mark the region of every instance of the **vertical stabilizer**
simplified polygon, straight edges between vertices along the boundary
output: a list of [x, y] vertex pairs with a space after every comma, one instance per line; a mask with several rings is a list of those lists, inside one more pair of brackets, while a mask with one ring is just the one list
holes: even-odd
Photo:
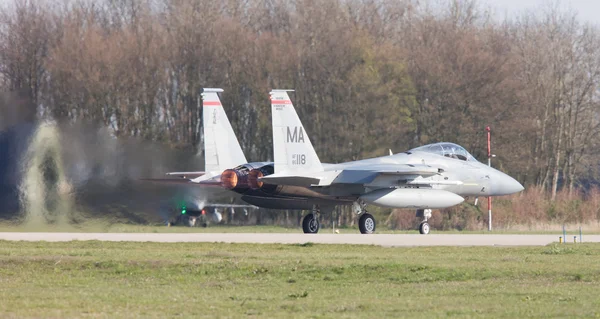
[[216, 88], [205, 88], [202, 94], [203, 104], [204, 147], [205, 149], [205, 172], [217, 172], [236, 167], [241, 164], [247, 163], [246, 159], [225, 112], [222, 106], [218, 93], [224, 90]]
[[272, 111], [273, 141], [274, 151], [274, 167], [275, 173], [314, 172], [323, 170], [321, 163], [303, 126], [288, 95], [287, 90], [274, 90], [270, 92]]

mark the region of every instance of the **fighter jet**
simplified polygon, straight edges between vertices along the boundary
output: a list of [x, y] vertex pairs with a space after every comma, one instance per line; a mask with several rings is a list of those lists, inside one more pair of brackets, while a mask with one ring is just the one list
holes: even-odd
[[[305, 216], [303, 222], [304, 233], [317, 233], [319, 229], [319, 205], [327, 205], [352, 204], [359, 215], [359, 230], [365, 234], [374, 233], [376, 226], [375, 218], [365, 210], [367, 205], [394, 208], [415, 208], [424, 218], [419, 228], [424, 235], [430, 231], [427, 220], [430, 215], [430, 209], [438, 209], [450, 207], [462, 203], [465, 196], [504, 196], [522, 191], [523, 187], [519, 182], [506, 174], [479, 162], [462, 147], [453, 143], [437, 143], [419, 147], [397, 154], [344, 163], [323, 165], [320, 161], [288, 95], [287, 90], [273, 90], [271, 94], [274, 158], [273, 173], [258, 169], [249, 171], [251, 178], [248, 184], [253, 189], [275, 194], [282, 198], [287, 196], [306, 199], [306, 203], [314, 205], [314, 212]], [[258, 206], [263, 204], [251, 196], [243, 196], [243, 200]]]
[[427, 220], [431, 215], [431, 209], [451, 207], [462, 202], [465, 196], [495, 196], [511, 194], [524, 189], [521, 185], [509, 176], [477, 161], [463, 147], [450, 143], [438, 143], [424, 146], [402, 153], [364, 160], [338, 164], [321, 163], [286, 91], [274, 89], [271, 94], [274, 153], [275, 162], [257, 162], [247, 163], [217, 94], [224, 90], [218, 89], [205, 89], [203, 94], [206, 172], [174, 172], [166, 174], [180, 177], [188, 184], [219, 186], [242, 195], [241, 199], [249, 204], [264, 208], [313, 210], [303, 218], [303, 232], [308, 233], [317, 233], [320, 227], [319, 216], [321, 212], [331, 210], [338, 205], [352, 205], [360, 216], [359, 227], [361, 233], [369, 234], [375, 231], [375, 219], [366, 209], [367, 204], [395, 208], [415, 208], [424, 219], [419, 228], [424, 235], [430, 231]]

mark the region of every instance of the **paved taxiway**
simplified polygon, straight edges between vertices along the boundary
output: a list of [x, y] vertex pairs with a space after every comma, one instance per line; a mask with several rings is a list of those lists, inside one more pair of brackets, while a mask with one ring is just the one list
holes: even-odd
[[[309, 242], [323, 244], [354, 244], [387, 246], [391, 247], [402, 246], [527, 246], [546, 245], [553, 242], [558, 242], [560, 235], [522, 235], [490, 234], [431, 234], [427, 235], [411, 234], [375, 234], [371, 235], [351, 234], [306, 234], [260, 233], [128, 233], [40, 233], [6, 232], [0, 234], [0, 240], [23, 241], [42, 241], [55, 242], [79, 240], [120, 241], [149, 242], [213, 242], [236, 243], [263, 243], [300, 244]], [[583, 242], [600, 242], [600, 235], [583, 235]], [[567, 242], [573, 242], [574, 235], [567, 235]], [[579, 235], [576, 240], [579, 242]]]

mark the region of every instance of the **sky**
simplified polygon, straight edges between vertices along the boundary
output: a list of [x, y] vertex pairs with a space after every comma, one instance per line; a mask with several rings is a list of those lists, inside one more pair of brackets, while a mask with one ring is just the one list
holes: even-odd
[[513, 15], [526, 10], [533, 10], [542, 6], [554, 3], [558, 3], [562, 10], [572, 10], [577, 13], [577, 14], [581, 22], [590, 22], [600, 26], [600, 0], [480, 0], [479, 2], [487, 6], [494, 8], [499, 19], [503, 19], [504, 17]]
[[[600, 26], [600, 0], [479, 0], [476, 2], [495, 9], [496, 18], [503, 20], [506, 16], [510, 17], [526, 10], [533, 10], [549, 4], [558, 3], [563, 10], [571, 9], [576, 12], [581, 22], [590, 22]], [[4, 5], [13, 3], [16, 0], [0, 0], [0, 5]]]

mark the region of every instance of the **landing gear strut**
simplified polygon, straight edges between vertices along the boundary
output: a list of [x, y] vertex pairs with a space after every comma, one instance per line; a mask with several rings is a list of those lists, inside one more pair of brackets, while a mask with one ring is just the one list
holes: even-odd
[[416, 217], [422, 217], [424, 220], [420, 223], [419, 228], [420, 235], [421, 234], [425, 234], [423, 235], [429, 234], [430, 230], [430, 227], [427, 221], [432, 216], [431, 211], [431, 209], [419, 209], [418, 211], [417, 209]]
[[303, 232], [307, 234], [316, 234], [319, 230], [320, 226], [319, 219], [320, 212], [319, 212], [318, 208], [315, 208], [313, 213], [307, 214], [303, 219], [302, 225], [303, 227]]
[[366, 209], [366, 204], [361, 201], [359, 202], [355, 202], [353, 206], [355, 211], [360, 215], [359, 222], [358, 220], [359, 229], [362, 234], [371, 234], [375, 232], [376, 227], [376, 223], [375, 219], [372, 215], [368, 213]]

